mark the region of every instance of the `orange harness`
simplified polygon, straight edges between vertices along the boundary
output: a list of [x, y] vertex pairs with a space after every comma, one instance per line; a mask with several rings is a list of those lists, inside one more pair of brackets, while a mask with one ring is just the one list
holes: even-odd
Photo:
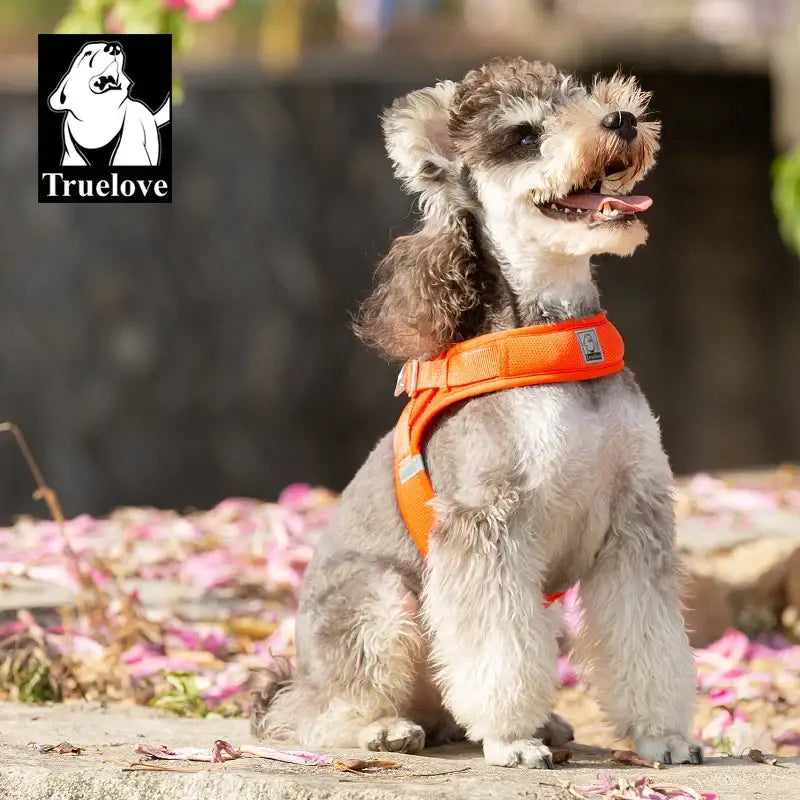
[[[435, 525], [435, 516], [431, 501], [435, 495], [422, 455], [423, 438], [427, 427], [436, 416], [453, 404], [480, 395], [505, 389], [531, 385], [594, 379], [616, 373], [623, 369], [624, 344], [618, 331], [603, 313], [589, 318], [523, 328], [484, 335], [457, 344], [431, 361], [410, 360], [401, 369], [395, 390], [395, 397], [406, 392], [411, 399], [403, 410], [394, 433], [395, 482], [398, 503], [409, 532], [422, 555], [427, 556], [429, 535]], [[545, 601], [548, 606], [565, 593], [545, 594]]]

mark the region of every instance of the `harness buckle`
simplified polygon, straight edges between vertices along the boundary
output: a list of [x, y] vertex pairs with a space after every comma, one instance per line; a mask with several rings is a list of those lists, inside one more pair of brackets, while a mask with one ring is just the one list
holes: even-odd
[[[396, 397], [406, 392], [409, 397], [413, 397], [416, 392], [419, 370], [419, 360], [413, 359], [404, 364], [400, 370], [398, 375], [394, 392], [394, 396]], [[408, 373], [410, 369], [410, 381], [408, 378]]]

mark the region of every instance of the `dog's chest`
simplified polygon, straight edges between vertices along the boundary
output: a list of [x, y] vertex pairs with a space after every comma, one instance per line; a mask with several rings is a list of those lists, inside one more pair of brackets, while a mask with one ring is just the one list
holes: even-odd
[[651, 441], [655, 423], [645, 403], [638, 394], [626, 391], [615, 381], [606, 386], [566, 384], [520, 391], [509, 403], [509, 430], [515, 442], [526, 489], [520, 510], [520, 524], [534, 532], [543, 546], [554, 580], [570, 582], [591, 563], [609, 528], [614, 508], [630, 485], [632, 472], [643, 442]]

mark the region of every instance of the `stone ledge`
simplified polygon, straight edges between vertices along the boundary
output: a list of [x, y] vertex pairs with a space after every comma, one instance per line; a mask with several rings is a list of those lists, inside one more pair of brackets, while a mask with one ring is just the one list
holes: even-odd
[[[243, 759], [215, 765], [176, 761], [151, 763], [199, 770], [192, 773], [123, 771], [126, 765], [141, 758], [134, 753], [137, 742], [164, 743], [170, 746], [208, 746], [219, 737], [237, 744], [251, 740], [244, 719], [182, 719], [139, 707], [104, 709], [96, 704], [37, 706], [8, 703], [0, 705], [0, 795], [6, 800], [230, 800], [412, 800], [514, 799], [559, 800], [569, 795], [558, 783], [565, 780], [577, 784], [594, 783], [599, 770], [631, 778], [646, 773], [702, 791], [713, 791], [726, 800], [749, 800], [760, 795], [775, 800], [796, 800], [800, 776], [800, 759], [785, 759], [786, 768], [778, 769], [736, 759], [714, 758], [704, 766], [677, 766], [661, 772], [608, 765], [605, 750], [574, 745], [575, 763], [546, 772], [485, 766], [478, 747], [461, 745], [432, 749], [423, 756], [390, 756], [402, 764], [402, 769], [378, 775], [345, 775], [327, 767], [302, 767], [257, 759]], [[87, 749], [81, 756], [38, 754], [27, 745], [29, 741], [56, 743], [65, 740]], [[337, 756], [364, 757], [363, 752], [326, 750]]]

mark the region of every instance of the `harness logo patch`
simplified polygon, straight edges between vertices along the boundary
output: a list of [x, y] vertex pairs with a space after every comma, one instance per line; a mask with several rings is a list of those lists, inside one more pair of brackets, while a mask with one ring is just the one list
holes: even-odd
[[575, 332], [585, 363], [590, 364], [604, 361], [604, 357], [597, 333], [593, 327], [588, 329], [580, 330]]
[[168, 34], [123, 34], [112, 37], [74, 34], [39, 34], [39, 202], [171, 202], [172, 165], [171, 134], [172, 37]]

